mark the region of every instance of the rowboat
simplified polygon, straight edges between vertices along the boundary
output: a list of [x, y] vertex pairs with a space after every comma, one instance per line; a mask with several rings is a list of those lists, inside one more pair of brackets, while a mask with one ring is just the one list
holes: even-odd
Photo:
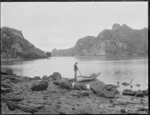
[[100, 72], [96, 74], [95, 73], [88, 75], [77, 76], [77, 81], [85, 81], [94, 80], [102, 73]]
[[122, 85], [127, 86], [128, 86], [132, 83], [133, 79], [133, 77], [130, 83], [124, 82], [123, 81]]
[[139, 84], [134, 84], [138, 87], [141, 85]]

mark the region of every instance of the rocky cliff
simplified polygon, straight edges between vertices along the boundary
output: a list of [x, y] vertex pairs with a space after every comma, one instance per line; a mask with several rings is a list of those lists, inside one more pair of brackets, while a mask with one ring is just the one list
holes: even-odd
[[59, 50], [55, 49], [51, 52], [52, 54], [52, 56], [90, 56], [105, 55], [124, 56], [128, 56], [143, 55], [147, 55], [148, 53], [148, 29], [146, 28], [139, 30], [133, 29], [124, 24], [122, 26], [118, 24], [114, 24], [111, 30], [106, 29], [99, 33], [97, 37], [92, 36], [88, 36], [80, 39], [77, 41], [75, 46], [69, 49], [63, 49]]
[[35, 47], [35, 46], [25, 39], [21, 31], [11, 28], [6, 27], [2, 27], [1, 30], [1, 59], [11, 59], [9, 58], [14, 59], [19, 58], [28, 59], [26, 58], [30, 59], [41, 58], [46, 58], [47, 56], [44, 51], [42, 51], [39, 49]]

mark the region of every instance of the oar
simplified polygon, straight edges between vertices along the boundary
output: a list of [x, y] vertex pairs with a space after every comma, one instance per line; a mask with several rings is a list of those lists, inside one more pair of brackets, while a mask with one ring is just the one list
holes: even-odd
[[82, 77], [81, 71], [80, 73], [79, 69], [78, 68], [78, 70], [79, 72]]
[[132, 79], [129, 85], [132, 83], [133, 79], [132, 77]]

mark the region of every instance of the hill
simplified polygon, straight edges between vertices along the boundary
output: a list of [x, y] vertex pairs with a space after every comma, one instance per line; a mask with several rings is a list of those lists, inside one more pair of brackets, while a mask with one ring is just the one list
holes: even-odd
[[21, 31], [11, 28], [7, 27], [2, 27], [1, 30], [1, 59], [18, 59], [16, 58], [28, 59], [45, 58], [47, 58], [47, 56], [44, 51], [40, 50], [40, 49], [35, 47], [34, 45], [24, 38], [24, 37]]
[[97, 37], [91, 36], [87, 36], [83, 38], [80, 38], [76, 43], [74, 47], [67, 49], [61, 49], [59, 50], [55, 49], [51, 51], [52, 56], [95, 56], [104, 55], [123, 56], [130, 56], [147, 55], [148, 53], [148, 30], [147, 28], [139, 29], [140, 30], [130, 28], [130, 27], [125, 24], [122, 25], [122, 26], [118, 24], [114, 24], [110, 30], [106, 29], [99, 33]]

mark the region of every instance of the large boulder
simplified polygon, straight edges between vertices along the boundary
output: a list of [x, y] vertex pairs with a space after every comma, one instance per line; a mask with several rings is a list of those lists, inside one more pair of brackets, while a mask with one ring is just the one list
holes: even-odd
[[7, 75], [6, 70], [7, 69], [1, 68], [1, 75]]
[[118, 89], [117, 88], [113, 88], [110, 90], [116, 92], [114, 93], [119, 93]]
[[79, 94], [81, 96], [89, 96], [90, 94], [90, 92], [88, 91], [80, 91]]
[[74, 82], [75, 80], [75, 78], [71, 78], [70, 77], [69, 82]]
[[48, 82], [48, 79], [49, 81], [48, 76], [44, 75], [42, 78], [42, 80], [47, 80]]
[[118, 92], [114, 91], [109, 91], [103, 90], [102, 93], [103, 96], [107, 98], [114, 98], [116, 93]]
[[42, 79], [38, 76], [36, 76], [32, 79], [36, 80], [40, 80]]
[[11, 69], [7, 69], [1, 68], [1, 74], [8, 75], [13, 75], [13, 71]]
[[64, 88], [68, 90], [72, 89], [72, 84], [67, 80], [63, 79], [59, 79], [59, 80], [54, 81], [54, 84], [60, 86], [62, 88]]
[[77, 90], [87, 90], [87, 88], [85, 84], [77, 83], [75, 84], [74, 85], [74, 89]]
[[37, 91], [46, 90], [48, 86], [48, 82], [44, 80], [40, 80], [42, 81], [37, 81], [33, 83], [31, 87], [32, 91]]
[[7, 95], [1, 97], [1, 98], [3, 101], [7, 101], [18, 102], [23, 100], [24, 98], [20, 95], [16, 95], [12, 93], [11, 94], [7, 94]]
[[111, 91], [113, 89], [117, 89], [117, 86], [112, 84], [108, 84], [106, 85], [105, 85], [104, 89], [108, 91]]
[[75, 82], [75, 78], [67, 78], [63, 77], [63, 79], [65, 79], [69, 81], [70, 82]]
[[34, 114], [34, 113], [39, 111], [39, 110], [43, 108], [43, 106], [42, 105], [34, 104], [27, 104], [29, 105], [23, 104], [16, 104], [16, 108], [17, 108], [25, 112], [30, 112], [28, 113]]
[[7, 101], [6, 104], [8, 107], [8, 109], [12, 111], [15, 110], [15, 103], [10, 101]]
[[48, 81], [53, 81], [53, 78], [50, 76], [52, 75], [48, 76], [47, 75]]
[[13, 75], [13, 71], [11, 69], [7, 69], [6, 72], [8, 75]]
[[17, 83], [21, 81], [21, 78], [20, 78], [16, 76], [12, 76], [11, 78], [10, 76], [10, 81], [14, 83]]
[[131, 90], [132, 89], [124, 89], [122, 94], [125, 95], [135, 96], [136, 92]]
[[55, 80], [62, 79], [62, 77], [60, 73], [56, 72], [54, 72], [50, 77], [53, 79], [51, 80]]
[[59, 85], [64, 81], [66, 80], [62, 79], [60, 80], [56, 80], [53, 82], [55, 85]]
[[90, 91], [80, 91], [76, 92], [71, 92], [70, 95], [73, 96], [81, 97], [88, 96], [90, 95]]
[[10, 84], [8, 84], [4, 82], [2, 82], [1, 85], [1, 87], [7, 88], [11, 88]]
[[94, 93], [98, 95], [102, 95], [103, 90], [105, 86], [105, 83], [101, 81], [94, 81], [96, 82], [92, 82], [90, 85], [90, 88]]
[[143, 91], [139, 90], [136, 92], [136, 97], [144, 97], [144, 95]]
[[1, 87], [1, 93], [7, 93], [12, 92], [12, 89], [10, 88], [6, 88], [2, 86]]
[[143, 90], [144, 96], [148, 96], [148, 88], [147, 90]]
[[21, 81], [21, 77], [13, 74], [14, 75], [5, 75], [1, 74], [1, 81], [6, 82], [6, 80], [8, 84], [8, 82], [17, 83]]
[[25, 81], [30, 81], [34, 79], [35, 78], [31, 78], [26, 76], [22, 76], [21, 79], [21, 80], [27, 82]]

